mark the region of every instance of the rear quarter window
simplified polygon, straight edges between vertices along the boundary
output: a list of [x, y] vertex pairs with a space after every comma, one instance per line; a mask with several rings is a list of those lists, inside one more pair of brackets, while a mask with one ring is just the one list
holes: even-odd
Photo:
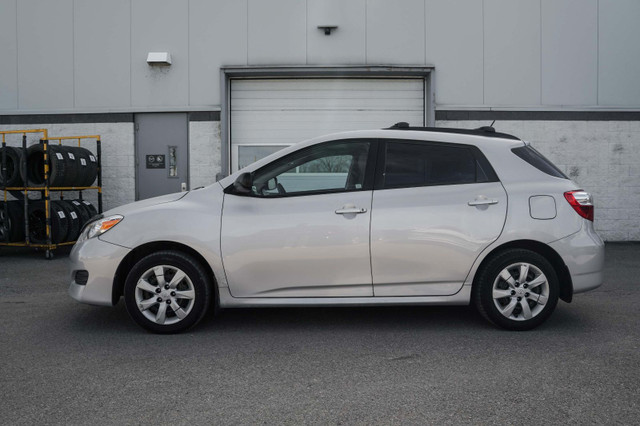
[[549, 175], [560, 178], [569, 179], [561, 170], [550, 161], [531, 146], [528, 145], [511, 149], [513, 153], [525, 161], [539, 170]]

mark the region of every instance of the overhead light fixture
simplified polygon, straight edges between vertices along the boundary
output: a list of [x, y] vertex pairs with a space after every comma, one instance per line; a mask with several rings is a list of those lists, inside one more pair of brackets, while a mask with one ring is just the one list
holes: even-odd
[[169, 52], [149, 52], [147, 58], [147, 63], [150, 65], [162, 65], [167, 66], [171, 65], [172, 61], [171, 60], [171, 56]]
[[336, 25], [318, 25], [317, 28], [321, 30], [323, 30], [325, 35], [330, 35], [332, 31], [337, 29], [339, 27]]

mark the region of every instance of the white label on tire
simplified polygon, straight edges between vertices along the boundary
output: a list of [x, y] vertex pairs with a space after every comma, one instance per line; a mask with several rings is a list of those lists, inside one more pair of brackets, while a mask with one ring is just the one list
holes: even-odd
[[86, 166], [87, 164], [85, 159], [83, 158], [81, 158], [80, 161], [82, 166]]
[[56, 153], [56, 157], [60, 160], [63, 160], [63, 157], [61, 153]]
[[65, 215], [62, 211], [58, 211], [57, 213], [60, 218], [63, 219], [66, 217]]
[[92, 155], [89, 156], [91, 161], [94, 162], [96, 162], [96, 158]]
[[75, 160], [75, 156], [72, 154], [74, 153], [68, 152], [68, 155], [70, 159]]
[[73, 201], [71, 202], [75, 205], [79, 205], [81, 204], [77, 201]]
[[87, 201], [83, 201], [84, 204], [90, 206], [91, 206], [91, 203]]
[[70, 215], [74, 220], [77, 219], [77, 216], [75, 212], [70, 212]]

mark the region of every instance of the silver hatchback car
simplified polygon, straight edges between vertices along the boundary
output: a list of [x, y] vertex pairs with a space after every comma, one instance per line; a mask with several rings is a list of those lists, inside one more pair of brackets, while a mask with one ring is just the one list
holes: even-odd
[[552, 314], [559, 298], [570, 303], [574, 294], [594, 289], [603, 282], [604, 244], [593, 228], [594, 208], [592, 198], [526, 142], [488, 127], [475, 130], [412, 127], [400, 122], [388, 129], [339, 133], [306, 141], [279, 151], [207, 187], [137, 202], [108, 211], [87, 224], [71, 253], [70, 296], [83, 303], [114, 306], [123, 297], [129, 314], [140, 326], [157, 333], [177, 333], [197, 324], [212, 306], [224, 308], [292, 306], [417, 305], [473, 305], [493, 324], [516, 331], [537, 327]]

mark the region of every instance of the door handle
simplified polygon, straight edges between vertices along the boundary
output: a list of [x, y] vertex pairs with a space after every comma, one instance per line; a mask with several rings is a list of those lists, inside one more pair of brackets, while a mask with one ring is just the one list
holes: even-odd
[[346, 206], [341, 209], [336, 210], [335, 213], [338, 214], [359, 214], [364, 213], [368, 210], [366, 208], [348, 207], [347, 208]]
[[497, 204], [499, 200], [493, 199], [474, 199], [476, 200], [469, 201], [467, 205], [471, 206], [492, 205]]

